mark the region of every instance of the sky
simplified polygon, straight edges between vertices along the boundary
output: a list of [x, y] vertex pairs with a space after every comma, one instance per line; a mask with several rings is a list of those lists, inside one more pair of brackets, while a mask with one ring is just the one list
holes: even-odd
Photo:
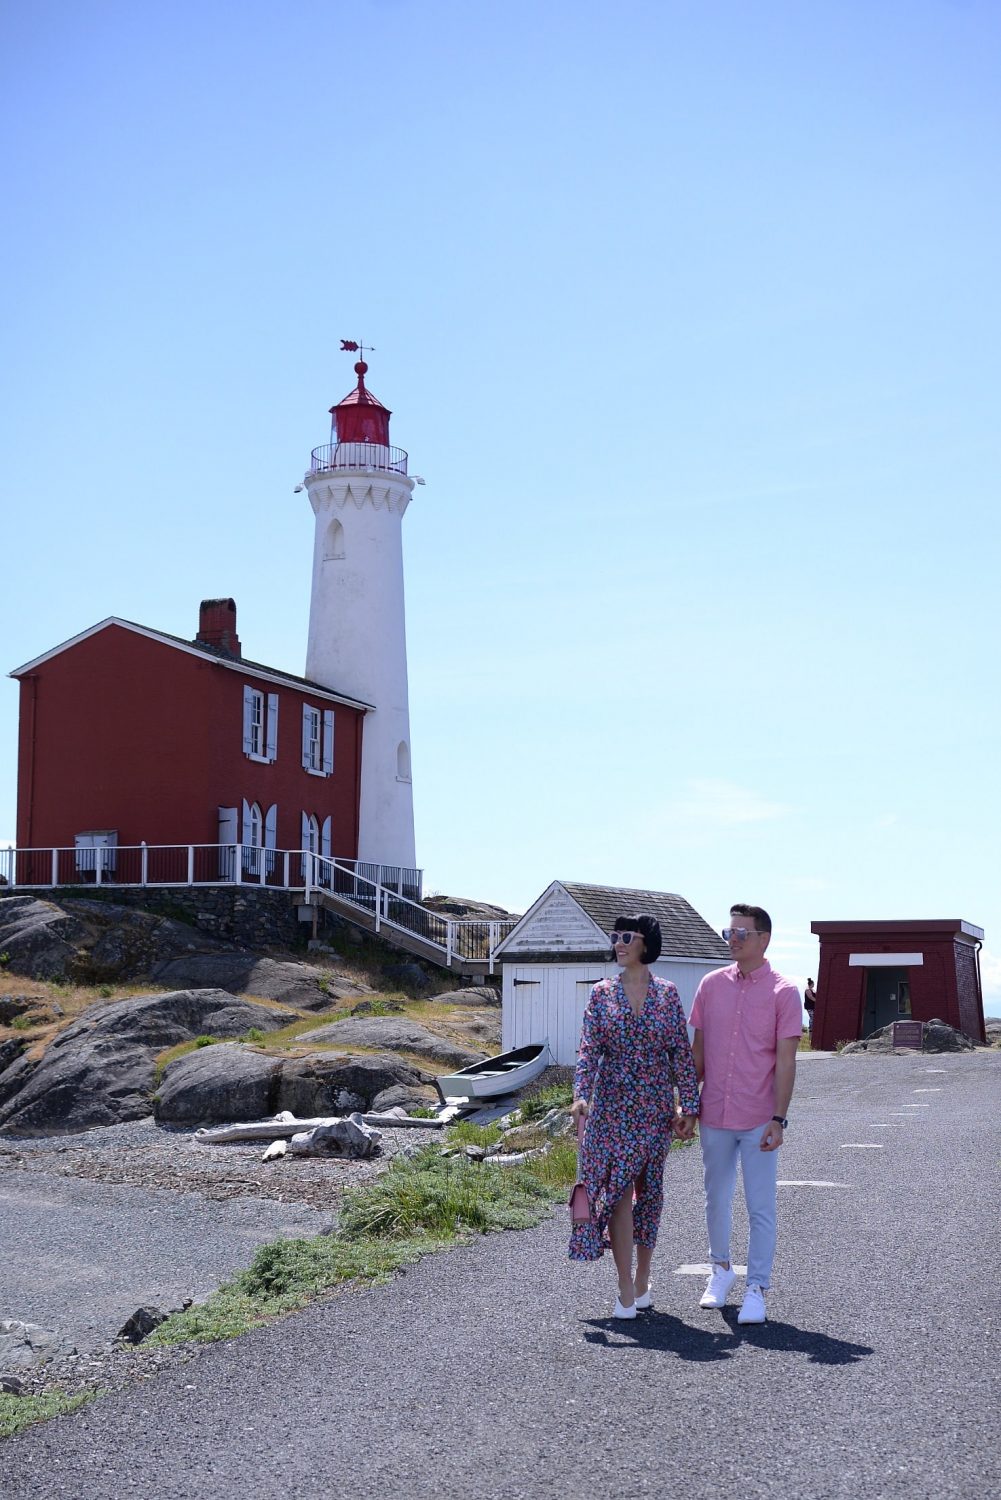
[[[983, 927], [985, 1008], [1001, 1014], [997, 600], [999, 465], [1001, 10], [992, 0], [306, 0], [288, 6], [215, 0], [13, 0], [0, 11], [0, 126], [5, 165], [0, 406], [3, 661], [9, 671], [111, 614], [192, 637], [201, 597], [234, 596], [246, 655], [296, 673], [305, 669], [313, 516], [296, 487], [354, 377], [342, 337], [373, 344], [368, 385], [393, 412], [392, 436], [424, 479], [404, 519], [415, 817], [426, 888], [524, 909], [556, 878], [680, 892], [718, 926], [734, 900], [765, 905], [774, 918], [773, 962], [797, 979], [817, 972], [811, 920], [959, 917]], [[0, 843], [15, 835], [17, 686], [0, 683]]]

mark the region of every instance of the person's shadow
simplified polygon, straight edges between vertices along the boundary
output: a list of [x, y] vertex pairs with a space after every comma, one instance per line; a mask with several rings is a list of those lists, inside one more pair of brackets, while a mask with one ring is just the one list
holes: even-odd
[[638, 1348], [658, 1350], [692, 1362], [713, 1362], [731, 1358], [741, 1342], [769, 1351], [800, 1353], [807, 1356], [812, 1364], [850, 1365], [875, 1352], [871, 1346], [851, 1343], [828, 1335], [772, 1320], [762, 1324], [737, 1324], [737, 1307], [722, 1309], [718, 1322], [708, 1328], [695, 1326], [667, 1313], [654, 1309], [631, 1320], [607, 1318], [585, 1320], [591, 1330], [584, 1333], [585, 1341], [618, 1351]]

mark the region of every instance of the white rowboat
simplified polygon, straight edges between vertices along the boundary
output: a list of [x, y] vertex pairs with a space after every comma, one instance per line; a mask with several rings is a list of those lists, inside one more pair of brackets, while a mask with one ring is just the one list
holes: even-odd
[[434, 1081], [444, 1104], [450, 1099], [466, 1098], [471, 1101], [498, 1097], [519, 1091], [539, 1077], [549, 1063], [548, 1038], [539, 1043], [530, 1044], [468, 1066], [450, 1075], [440, 1076]]

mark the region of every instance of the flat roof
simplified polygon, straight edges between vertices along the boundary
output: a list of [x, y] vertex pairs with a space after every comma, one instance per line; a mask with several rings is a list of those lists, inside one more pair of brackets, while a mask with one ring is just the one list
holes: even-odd
[[812, 921], [810, 931], [819, 936], [837, 936], [854, 937], [859, 936], [886, 937], [896, 934], [937, 934], [958, 933], [977, 941], [983, 941], [985, 931], [974, 924], [958, 919], [921, 919], [834, 921]]

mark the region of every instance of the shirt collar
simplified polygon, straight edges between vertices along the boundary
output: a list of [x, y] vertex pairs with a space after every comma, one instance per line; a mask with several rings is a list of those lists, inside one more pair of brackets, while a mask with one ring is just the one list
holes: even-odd
[[772, 970], [767, 957], [762, 964], [745, 977], [742, 974], [736, 961], [730, 967], [732, 976], [735, 981], [739, 981], [744, 978], [756, 982], [771, 975]]

